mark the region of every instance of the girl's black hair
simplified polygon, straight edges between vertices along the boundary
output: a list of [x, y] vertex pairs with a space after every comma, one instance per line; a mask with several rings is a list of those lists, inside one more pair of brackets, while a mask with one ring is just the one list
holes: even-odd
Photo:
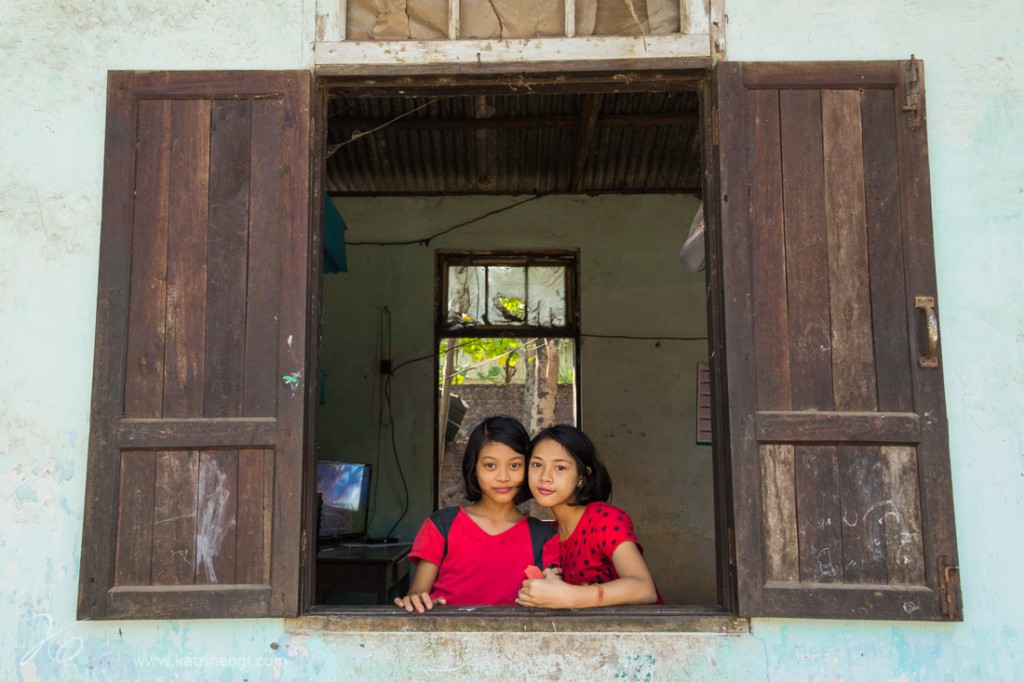
[[[529, 434], [521, 423], [515, 418], [504, 416], [492, 416], [479, 423], [470, 434], [465, 450], [462, 465], [462, 471], [466, 498], [472, 503], [481, 499], [482, 492], [476, 476], [476, 466], [480, 451], [489, 443], [501, 443], [526, 457], [530, 447]], [[526, 470], [524, 465], [524, 479], [514, 499], [514, 504], [519, 504], [532, 497], [526, 479]]]
[[[598, 458], [595, 445], [583, 431], [572, 425], [560, 424], [542, 430], [533, 439], [530, 445], [530, 454], [542, 441], [552, 440], [558, 443], [573, 457], [580, 475], [583, 479], [583, 485], [579, 487], [571, 504], [581, 506], [594, 501], [606, 502], [610, 497], [612, 490], [612, 482], [608, 471]], [[529, 466], [529, 456], [526, 462]]]

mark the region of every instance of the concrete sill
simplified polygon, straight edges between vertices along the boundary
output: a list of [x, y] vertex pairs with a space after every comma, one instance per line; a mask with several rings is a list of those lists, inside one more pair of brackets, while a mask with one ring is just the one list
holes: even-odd
[[549, 610], [518, 607], [441, 607], [424, 614], [408, 614], [390, 606], [314, 606], [305, 616], [287, 620], [286, 631], [297, 633], [333, 631], [342, 632], [491, 632], [622, 633], [626, 632], [651, 633], [749, 634], [749, 621], [713, 607], [680, 606], [616, 607], [582, 610]]

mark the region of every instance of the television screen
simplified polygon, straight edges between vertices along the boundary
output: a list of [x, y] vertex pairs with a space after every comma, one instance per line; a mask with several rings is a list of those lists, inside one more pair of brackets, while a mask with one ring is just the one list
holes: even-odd
[[354, 539], [365, 535], [367, 528], [367, 516], [371, 465], [325, 461], [319, 461], [317, 467], [317, 491], [320, 496], [320, 508], [318, 537], [321, 542], [336, 539]]

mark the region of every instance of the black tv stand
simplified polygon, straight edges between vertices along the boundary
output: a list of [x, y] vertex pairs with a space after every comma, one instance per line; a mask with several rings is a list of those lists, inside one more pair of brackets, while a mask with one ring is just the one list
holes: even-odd
[[371, 545], [384, 544], [394, 544], [399, 542], [399, 538], [395, 536], [388, 536], [375, 538], [367, 537], [364, 542]]
[[412, 543], [395, 542], [387, 544], [372, 544], [348, 545], [333, 550], [319, 549], [317, 556], [315, 595], [317, 604], [326, 604], [326, 596], [333, 592], [374, 592], [377, 604], [388, 604], [389, 600], [408, 591], [410, 563], [408, 556]]

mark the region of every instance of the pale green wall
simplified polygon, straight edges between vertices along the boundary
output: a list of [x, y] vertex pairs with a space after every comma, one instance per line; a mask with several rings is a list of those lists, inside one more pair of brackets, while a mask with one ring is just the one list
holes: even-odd
[[[707, 341], [677, 341], [666, 337], [706, 337], [705, 279], [702, 273], [687, 273], [677, 257], [699, 202], [689, 195], [584, 197], [555, 196], [532, 200], [437, 238], [429, 245], [348, 247], [349, 272], [324, 277], [321, 366], [327, 374], [327, 402], [318, 414], [318, 445], [324, 458], [375, 462], [380, 476], [372, 534], [386, 534], [401, 514], [403, 488], [390, 446], [390, 426], [378, 429], [382, 382], [378, 371], [380, 311], [386, 306], [391, 313], [393, 365], [399, 367], [390, 383], [398, 455], [410, 490], [411, 507], [397, 533], [409, 541], [432, 508], [430, 495], [433, 466], [433, 402], [436, 391], [436, 365], [431, 359], [402, 366], [408, 360], [431, 355], [433, 342], [435, 250], [442, 249], [580, 249], [581, 325], [584, 334], [662, 337], [663, 341], [585, 338], [581, 346], [582, 425], [595, 442], [615, 482], [613, 502], [631, 512], [654, 575], [668, 603], [713, 604], [716, 599], [711, 448], [695, 444], [696, 364], [707, 358]], [[345, 237], [351, 242], [420, 240], [471, 219], [530, 199], [526, 197], [389, 198], [341, 198], [336, 201], [349, 227]], [[378, 432], [383, 433], [383, 446], [378, 460]]]
[[[99, 235], [105, 72], [109, 69], [307, 68], [311, 63], [312, 2], [133, 2], [107, 0], [48, 3], [7, 0], [0, 5], [0, 359], [0, 502], [3, 521], [0, 545], [0, 678], [45, 680], [184, 679], [588, 679], [600, 680], [765, 679], [933, 680], [1016, 679], [1024, 663], [1020, 618], [1024, 604], [1019, 578], [1024, 553], [1018, 536], [1024, 524], [1024, 405], [1022, 287], [1024, 188], [1021, 28], [1024, 24], [1024, 5], [1017, 0], [982, 3], [950, 0], [810, 4], [799, 0], [729, 0], [728, 47], [731, 59], [893, 59], [915, 54], [926, 61], [933, 200], [953, 480], [966, 615], [964, 624], [893, 624], [754, 619], [750, 635], [521, 635], [389, 633], [314, 634], [294, 630], [283, 620], [74, 623], [84, 485]], [[230, 668], [230, 656], [241, 660], [249, 669]], [[200, 662], [183, 657], [225, 657]]]
[[728, 0], [730, 60], [906, 59], [912, 54], [924, 61], [934, 230], [954, 498], [965, 613], [964, 624], [924, 626], [861, 625], [823, 628], [814, 622], [754, 620], [751, 630], [766, 643], [770, 667], [779, 679], [830, 676], [834, 671], [851, 678], [1016, 679], [1024, 661], [1024, 634], [1021, 627], [1024, 597], [1019, 583], [1024, 547], [1016, 538], [1024, 524], [1024, 428], [1024, 308], [1017, 299], [1024, 286], [1024, 161], [1021, 142], [1024, 132], [1024, 4], [1014, 0], [995, 2], [913, 0], [846, 3], [762, 2], [758, 0]]

